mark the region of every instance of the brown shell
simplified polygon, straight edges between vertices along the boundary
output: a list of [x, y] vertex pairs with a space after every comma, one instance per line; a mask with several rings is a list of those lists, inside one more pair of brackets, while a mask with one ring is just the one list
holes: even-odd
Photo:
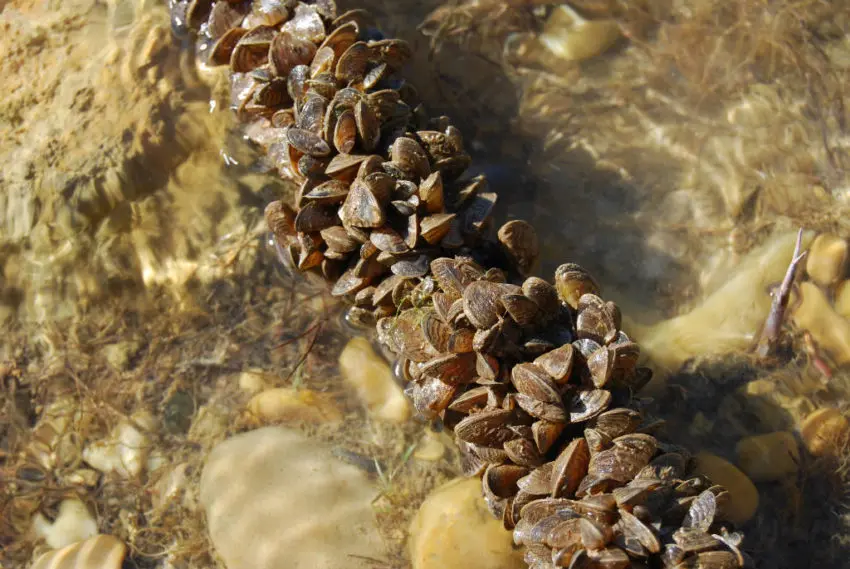
[[406, 310], [392, 320], [390, 327], [390, 333], [394, 344], [403, 355], [415, 362], [425, 362], [434, 358], [439, 354], [427, 340], [423, 331], [422, 322], [428, 315], [427, 311]]
[[370, 240], [378, 250], [387, 252], [393, 254], [402, 254], [407, 252], [409, 248], [405, 241], [399, 233], [389, 226], [386, 225], [373, 229], [370, 235]]
[[599, 287], [593, 278], [585, 269], [578, 265], [573, 263], [568, 263], [559, 266], [556, 270], [555, 277], [555, 284], [558, 295], [562, 301], [575, 309], [578, 305], [579, 298], [585, 293], [599, 294]]
[[516, 394], [516, 403], [526, 412], [533, 417], [551, 422], [566, 422], [567, 418], [566, 413], [562, 404], [554, 404], [546, 403], [532, 397], [522, 394]]
[[453, 400], [449, 407], [452, 410], [464, 413], [468, 413], [474, 409], [483, 409], [486, 405], [490, 396], [491, 388], [484, 386], [479, 386], [467, 390]]
[[555, 463], [549, 462], [534, 469], [527, 475], [517, 481], [518, 488], [524, 492], [536, 496], [544, 496], [550, 494], [551, 490], [551, 480], [553, 465]]
[[233, 52], [240, 39], [246, 34], [248, 30], [240, 27], [233, 27], [224, 32], [220, 38], [216, 41], [211, 50], [209, 59], [210, 65], [225, 65], [229, 64]]
[[563, 431], [565, 427], [565, 423], [557, 423], [545, 421], [536, 421], [532, 426], [532, 430], [533, 438], [540, 452], [545, 454], [551, 448]]
[[358, 34], [358, 26], [356, 22], [351, 21], [337, 27], [325, 38], [319, 49], [327, 47], [332, 50], [336, 58], [340, 58], [344, 52], [356, 41]]
[[552, 381], [542, 369], [533, 364], [527, 363], [522, 363], [513, 367], [511, 374], [511, 380], [518, 392], [544, 402], [556, 405], [562, 404], [561, 397], [555, 385]]
[[527, 438], [518, 438], [504, 443], [503, 447], [510, 460], [516, 464], [528, 467], [535, 467], [541, 465], [543, 461], [543, 457], [536, 447], [534, 442]]
[[618, 408], [604, 412], [591, 422], [594, 429], [604, 434], [611, 439], [634, 432], [642, 420], [641, 414], [633, 409], [623, 408]]
[[466, 353], [464, 354], [445, 354], [431, 360], [424, 364], [422, 368], [422, 373], [429, 376], [438, 378], [445, 383], [452, 385], [456, 385], [470, 382], [474, 377], [474, 372], [475, 358], [473, 353]]
[[569, 407], [570, 411], [570, 423], [576, 423], [582, 422], [593, 418], [607, 410], [612, 398], [611, 392], [599, 389], [584, 389], [577, 392], [572, 399]]
[[508, 313], [519, 325], [524, 327], [532, 325], [535, 321], [538, 315], [538, 308], [536, 304], [522, 294], [504, 294], [501, 298], [502, 303]]
[[339, 224], [339, 220], [336, 214], [336, 209], [331, 206], [324, 205], [314, 202], [310, 202], [303, 207], [298, 213], [295, 219], [295, 229], [299, 232], [317, 232], [322, 230]]
[[[270, 45], [268, 58], [276, 77], [287, 77], [296, 66], [310, 64], [316, 52], [316, 46], [312, 42], [300, 39], [287, 32], [283, 31], [276, 34]], [[305, 74], [309, 74], [309, 68], [305, 68]], [[294, 99], [300, 98], [291, 93]]]
[[470, 443], [483, 446], [501, 446], [516, 435], [507, 427], [509, 420], [514, 417], [514, 412], [510, 410], [497, 409], [483, 412], [468, 416], [456, 425], [454, 431], [457, 438]]
[[380, 122], [371, 107], [367, 102], [360, 100], [354, 105], [354, 115], [357, 132], [359, 136], [361, 144], [364, 150], [371, 151], [377, 146], [380, 138]]
[[362, 80], [366, 69], [371, 52], [369, 47], [363, 42], [355, 42], [348, 47], [338, 59], [335, 74], [337, 80], [346, 83]]
[[528, 275], [533, 269], [539, 255], [539, 241], [535, 230], [528, 222], [521, 220], [512, 220], [501, 226], [498, 232], [498, 240], [504, 251], [513, 262], [519, 273], [524, 276]]
[[545, 371], [554, 379], [557, 384], [566, 383], [569, 379], [574, 363], [575, 358], [574, 353], [574, 347], [570, 344], [565, 344], [560, 347], [550, 351], [536, 358], [533, 362]]
[[343, 222], [358, 227], [379, 227], [384, 225], [386, 218], [381, 204], [366, 184], [356, 180], [352, 185], [339, 214]]
[[352, 151], [355, 145], [357, 132], [353, 111], [346, 110], [338, 117], [333, 134], [333, 143], [338, 152], [342, 154], [347, 154]]
[[330, 154], [331, 150], [327, 143], [315, 133], [307, 130], [296, 128], [289, 128], [287, 131], [287, 137], [290, 144], [299, 151], [316, 157], [326, 156]]
[[464, 312], [471, 323], [479, 329], [486, 329], [496, 324], [503, 308], [500, 301], [501, 289], [497, 284], [486, 281], [477, 281], [468, 285], [463, 292], [463, 304]]
[[577, 438], [572, 441], [561, 453], [553, 464], [550, 493], [553, 498], [573, 496], [581, 481], [587, 473], [590, 460], [590, 455], [585, 438]]
[[587, 361], [587, 365], [593, 385], [598, 388], [604, 388], [612, 377], [614, 368], [614, 357], [611, 351], [606, 347], [602, 347], [591, 354]]
[[412, 383], [412, 397], [414, 405], [418, 412], [430, 419], [434, 419], [447, 408], [457, 392], [457, 386], [449, 385], [435, 378], [425, 378], [419, 383]]

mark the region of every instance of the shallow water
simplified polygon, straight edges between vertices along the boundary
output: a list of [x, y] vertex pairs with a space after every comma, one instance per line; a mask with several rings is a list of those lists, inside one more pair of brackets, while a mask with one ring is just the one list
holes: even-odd
[[[261, 208], [294, 188], [265, 171], [257, 152], [245, 143], [229, 110], [221, 70], [196, 70], [186, 46], [172, 40], [164, 6], [131, 2], [100, 4], [84, 1], [62, 5], [10, 2], [0, 8], [8, 57], [0, 70], [16, 95], [3, 103], [0, 151], [12, 167], [2, 173], [2, 314], [12, 331], [2, 345], [5, 423], [0, 425], [0, 472], [13, 472], [47, 403], [67, 396], [92, 417], [79, 427], [83, 439], [102, 437], [124, 416], [167, 408], [155, 430], [158, 449], [191, 467], [190, 481], [196, 481], [205, 451], [225, 436], [257, 426], [242, 412], [250, 395], [238, 387], [238, 374], [258, 369], [268, 387], [299, 386], [330, 394], [345, 416], [346, 429], [318, 425], [308, 431], [360, 465], [383, 464], [383, 498], [375, 507], [390, 561], [404, 560], [405, 525], [430, 489], [459, 472], [453, 451], [437, 463], [409, 458], [428, 427], [419, 421], [396, 426], [374, 422], [340, 381], [337, 358], [350, 332], [339, 325], [340, 307], [318, 289], [281, 271], [268, 242]], [[563, 261], [579, 262], [590, 270], [650, 342], [654, 323], [690, 310], [742, 268], [750, 249], [779, 240], [799, 224], [848, 237], [842, 111], [816, 113], [816, 102], [844, 100], [846, 40], [826, 29], [835, 79], [817, 91], [792, 84], [784, 94], [754, 80], [737, 95], [711, 92], [710, 103], [694, 102], [692, 77], [663, 81], [652, 55], [673, 44], [669, 37], [639, 38], [600, 59], [559, 68], [496, 64], [492, 38], [455, 45], [447, 39], [435, 52], [417, 26], [440, 4], [365, 2], [387, 34], [409, 40], [416, 54], [408, 72], [433, 114], [448, 113], [462, 130], [475, 161], [470, 173], [485, 172], [500, 197], [496, 221], [520, 217], [533, 222], [543, 242], [540, 274], [547, 276]], [[122, 536], [132, 544], [131, 562], [140, 567], [197, 567], [214, 563], [200, 513], [188, 490], [186, 502], [150, 513], [144, 496], [157, 477], [129, 481], [107, 476], [92, 487], [72, 483], [59, 468], [24, 493], [3, 496], [7, 527], [0, 525], [4, 562], [23, 567], [44, 545], [27, 532], [27, 517], [37, 509], [51, 517], [60, 498], [78, 494], [99, 511], [99, 531]], [[738, 438], [767, 429], [761, 415], [779, 414], [773, 429], [792, 429], [797, 419], [770, 399], [759, 409], [740, 389], [755, 379], [775, 382], [787, 397], [846, 409], [845, 376], [837, 369], [829, 385], [819, 380], [796, 343], [788, 366], [769, 371], [732, 357], [675, 375], [653, 410], [681, 434], [676, 441], [731, 457]], [[846, 531], [838, 501], [826, 513], [822, 503], [843, 497], [846, 472], [824, 459], [802, 469], [797, 480], [762, 484], [764, 509], [745, 531], [754, 535], [753, 550], [778, 567], [813, 559], [835, 560]], [[732, 323], [728, 329], [742, 337], [735, 352], [748, 345], [757, 329]], [[699, 412], [714, 428], [696, 431], [691, 422]], [[151, 530], [173, 524], [176, 538]], [[834, 25], [847, 34], [846, 13]], [[788, 543], [765, 553], [768, 543]], [[818, 545], [803, 543], [810, 531]]]

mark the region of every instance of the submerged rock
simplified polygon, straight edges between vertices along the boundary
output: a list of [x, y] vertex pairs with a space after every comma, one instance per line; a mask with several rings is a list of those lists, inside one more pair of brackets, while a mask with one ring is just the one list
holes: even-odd
[[848, 245], [846, 241], [834, 235], [820, 234], [811, 244], [806, 262], [806, 271], [811, 280], [822, 286], [830, 286], [843, 277], [846, 269], [848, 254]]
[[793, 311], [792, 318], [795, 325], [811, 334], [817, 345], [823, 348], [838, 365], [850, 364], [850, 321], [842, 317], [834, 311], [822, 289], [809, 282], [804, 282], [799, 285], [800, 302]]
[[126, 545], [117, 538], [110, 535], [99, 535], [73, 544], [58, 550], [48, 552], [40, 556], [30, 568], [34, 569], [120, 569], [127, 550]]
[[91, 537], [97, 534], [97, 523], [87, 506], [81, 501], [77, 499], [67, 499], [60, 503], [58, 515], [52, 523], [42, 514], [38, 512], [33, 521], [33, 528], [36, 534], [44, 539], [49, 546], [56, 549], [65, 547], [74, 543]]
[[474, 477], [467, 479], [456, 479], [436, 489], [425, 501], [411, 524], [409, 550], [413, 569], [525, 569], [525, 564], [521, 552], [514, 548], [511, 533], [504, 530], [500, 521], [493, 518], [482, 499], [480, 481]]
[[[630, 323], [623, 327], [634, 331], [634, 335], [642, 350], [657, 367], [658, 372], [645, 390], [650, 393], [662, 386], [666, 372], [677, 370], [687, 359], [742, 351], [750, 347], [770, 311], [771, 297], [764, 291], [782, 280], [793, 253], [797, 232], [778, 236], [744, 258], [718, 289], [711, 293], [698, 305], [688, 313], [645, 327]], [[810, 238], [804, 238], [804, 247]]]
[[273, 388], [256, 394], [248, 403], [248, 411], [264, 422], [285, 422], [294, 423], [301, 422], [314, 424], [329, 423], [339, 423], [342, 419], [342, 414], [331, 398], [324, 394], [307, 389], [279, 388]]
[[798, 472], [800, 457], [797, 443], [792, 433], [785, 431], [779, 431], [767, 434], [747, 437], [737, 443], [736, 451], [742, 470], [748, 474], [752, 480], [760, 482], [780, 480], [794, 475]]
[[405, 421], [410, 417], [411, 409], [410, 404], [400, 388], [394, 381], [390, 367], [374, 350], [365, 338], [357, 337], [350, 340], [340, 355], [339, 364], [343, 377], [356, 391], [360, 400], [365, 404], [374, 418], [391, 422], [400, 423]]
[[146, 412], [139, 412], [132, 417], [133, 421], [123, 421], [117, 425], [108, 438], [91, 443], [84, 448], [82, 458], [95, 469], [105, 473], [114, 473], [125, 478], [137, 477], [145, 465], [152, 444], [149, 434], [157, 429], [152, 415]]
[[813, 456], [822, 456], [836, 451], [846, 442], [850, 433], [850, 422], [841, 412], [834, 408], [825, 408], [814, 412], [805, 418], [800, 427], [800, 434], [805, 447]]
[[377, 492], [364, 472], [333, 457], [328, 447], [297, 432], [278, 427], [265, 427], [260, 429], [237, 435], [217, 445], [210, 453], [203, 469], [200, 486], [200, 501], [205, 511], [210, 536], [216, 551], [229, 569], [356, 569], [370, 566], [359, 557], [383, 558], [383, 546], [374, 522], [371, 503]]
[[716, 455], [706, 452], [700, 452], [695, 457], [695, 472], [708, 476], [714, 483], [724, 486], [731, 495], [725, 507], [724, 511], [729, 520], [737, 524], [743, 524], [754, 516], [759, 504], [759, 493], [752, 481], [738, 468], [728, 461]]

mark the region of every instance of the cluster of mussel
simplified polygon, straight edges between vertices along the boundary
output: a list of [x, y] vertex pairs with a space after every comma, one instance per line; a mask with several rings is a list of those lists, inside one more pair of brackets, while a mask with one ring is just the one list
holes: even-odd
[[350, 300], [352, 321], [377, 328], [379, 340], [399, 357], [398, 370], [417, 409], [427, 417], [438, 418], [455, 433], [467, 473], [481, 476], [487, 505], [522, 544], [530, 567], [622, 568], [651, 567], [724, 569], [744, 566], [737, 533], [721, 520], [728, 493], [701, 476], [691, 474], [691, 458], [685, 450], [658, 442], [631, 399], [650, 377], [648, 369], [638, 367], [639, 348], [621, 329], [617, 305], [602, 300], [592, 276], [573, 263], [558, 267], [554, 284], [531, 275], [538, 253], [538, 240], [530, 224], [512, 220], [488, 237], [496, 195], [488, 191], [484, 177], [463, 177], [470, 161], [460, 134], [446, 117], [428, 118], [412, 87], [395, 75], [412, 53], [405, 42], [380, 38], [361, 9], [337, 16], [333, 1], [259, 0], [194, 0], [172, 4], [172, 17], [197, 31], [207, 63], [231, 66], [232, 104], [247, 124], [247, 136], [260, 145], [281, 175], [300, 184], [293, 202], [275, 201], [266, 208], [266, 218], [284, 262], [296, 270], [319, 274], [332, 285], [332, 294]]

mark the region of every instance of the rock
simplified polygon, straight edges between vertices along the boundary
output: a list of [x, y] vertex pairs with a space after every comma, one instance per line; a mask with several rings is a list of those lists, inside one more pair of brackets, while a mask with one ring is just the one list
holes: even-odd
[[834, 308], [837, 313], [846, 319], [850, 319], [850, 280], [845, 280], [837, 286], [834, 299]]
[[827, 287], [835, 283], [845, 275], [848, 255], [848, 242], [834, 235], [822, 234], [816, 237], [810, 247], [806, 262], [806, 271], [811, 280], [819, 285]]
[[561, 4], [553, 9], [544, 26], [543, 32], [539, 37], [541, 43], [554, 54], [566, 61], [581, 61], [595, 57], [603, 53], [607, 50], [623, 36], [620, 28], [614, 20], [607, 19], [595, 20], [588, 20], [582, 17], [566, 4]]
[[796, 474], [798, 470], [800, 457], [797, 442], [793, 434], [786, 431], [777, 431], [772, 433], [747, 437], [739, 441], [736, 446], [737, 462], [748, 476], [756, 482], [780, 480]]
[[[747, 350], [770, 311], [771, 297], [764, 292], [769, 285], [781, 281], [793, 253], [796, 237], [796, 232], [777, 236], [759, 248], [754, 250], [739, 262], [713, 291], [706, 291], [707, 297], [688, 313], [645, 327], [624, 317], [623, 328], [628, 330], [657, 369], [653, 379], [643, 392], [648, 395], [656, 394], [663, 386], [667, 375], [692, 358]], [[810, 234], [804, 238], [804, 246], [811, 239]]]
[[62, 548], [74, 543], [91, 537], [97, 534], [97, 523], [89, 510], [83, 502], [77, 499], [66, 499], [60, 503], [57, 518], [51, 523], [40, 511], [33, 519], [33, 530], [40, 537], [44, 538], [48, 546], [55, 549]]
[[110, 365], [115, 369], [119, 371], [127, 371], [130, 367], [130, 362], [140, 348], [138, 342], [132, 341], [123, 341], [118, 343], [108, 344], [102, 348], [102, 353]]
[[707, 476], [715, 483], [723, 486], [730, 492], [730, 499], [725, 507], [725, 511], [729, 520], [736, 524], [743, 524], [753, 517], [759, 505], [759, 496], [758, 491], [752, 481], [739, 469], [728, 461], [716, 455], [706, 452], [700, 452], [695, 457], [695, 472]]
[[257, 394], [248, 402], [248, 410], [262, 421], [267, 422], [280, 422], [295, 423], [299, 422], [315, 424], [328, 423], [339, 423], [342, 419], [342, 415], [332, 398], [325, 394], [306, 389], [282, 388], [273, 388]]
[[834, 311], [825, 294], [819, 287], [810, 282], [804, 282], [799, 285], [800, 302], [792, 312], [792, 321], [798, 327], [809, 332], [817, 345], [826, 351], [836, 364], [843, 365], [850, 362], [850, 321], [842, 317]]
[[526, 569], [520, 550], [514, 549], [511, 532], [505, 530], [500, 522], [489, 513], [482, 497], [481, 482], [476, 478], [464, 478], [451, 481], [432, 492], [419, 509], [410, 526], [409, 552], [413, 569]]
[[434, 462], [442, 459], [445, 454], [446, 448], [446, 443], [451, 444], [451, 439], [443, 432], [438, 433], [429, 429], [424, 432], [413, 454], [414, 458], [421, 460]]
[[40, 556], [30, 568], [34, 569], [121, 569], [127, 548], [125, 544], [114, 536], [108, 535], [98, 535], [55, 551], [47, 552]]
[[384, 558], [384, 549], [373, 520], [372, 501], [377, 492], [364, 472], [333, 457], [327, 446], [298, 433], [279, 427], [265, 427], [234, 436], [215, 446], [208, 456], [201, 475], [200, 500], [205, 512], [212, 543], [228, 569], [364, 569], [372, 566], [360, 557]]
[[[122, 477], [128, 478], [138, 476], [146, 462], [151, 445], [148, 433], [155, 431], [154, 419], [148, 412], [138, 412], [132, 417], [133, 421], [121, 421], [106, 440], [97, 441], [85, 447], [82, 454], [83, 460], [96, 469], [105, 473], [115, 473]], [[145, 430], [138, 430], [137, 425]]]
[[244, 371], [238, 375], [238, 384], [240, 388], [250, 393], [254, 394], [259, 392], [266, 388], [266, 381], [263, 373], [247, 370], [249, 371]]
[[355, 337], [350, 340], [341, 353], [339, 360], [339, 366], [344, 379], [354, 388], [359, 398], [366, 406], [374, 418], [395, 423], [405, 422], [411, 415], [410, 403], [394, 380], [389, 366], [373, 349], [367, 339], [360, 337]]
[[850, 422], [841, 412], [833, 408], [825, 408], [814, 412], [805, 418], [800, 427], [800, 432], [803, 443], [809, 453], [815, 456], [822, 456], [838, 449], [847, 439], [850, 434]]

